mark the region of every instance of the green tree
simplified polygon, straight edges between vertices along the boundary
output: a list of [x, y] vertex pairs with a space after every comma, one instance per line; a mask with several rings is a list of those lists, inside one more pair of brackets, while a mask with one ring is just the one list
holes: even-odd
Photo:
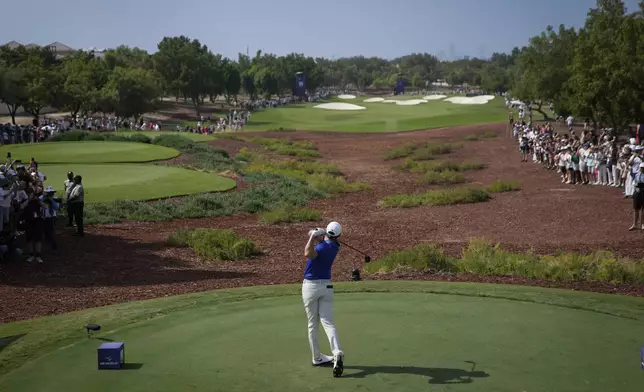
[[235, 99], [239, 93], [242, 83], [242, 78], [237, 64], [229, 60], [225, 60], [223, 64], [224, 78], [225, 82], [224, 91], [224, 95], [227, 103], [230, 103], [231, 97]]
[[23, 69], [16, 67], [10, 67], [5, 65], [5, 66], [0, 67], [0, 101], [5, 104], [12, 119], [12, 124], [16, 124], [15, 118], [17, 111], [27, 100], [27, 88], [26, 90], [27, 81], [26, 74]]
[[126, 118], [133, 117], [136, 123], [144, 113], [149, 112], [155, 109], [157, 100], [161, 92], [155, 73], [150, 70], [139, 68], [134, 68], [116, 67], [111, 73], [107, 82], [101, 91], [101, 100], [100, 104], [105, 112], [114, 112], [117, 116]]

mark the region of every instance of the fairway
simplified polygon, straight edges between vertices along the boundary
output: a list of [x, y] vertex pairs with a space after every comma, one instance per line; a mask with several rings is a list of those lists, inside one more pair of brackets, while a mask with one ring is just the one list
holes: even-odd
[[87, 141], [80, 142], [62, 142], [29, 144], [7, 145], [0, 147], [0, 156], [5, 157], [8, 151], [12, 153], [12, 159], [20, 159], [23, 163], [27, 164], [33, 156], [39, 164], [52, 163], [110, 163], [133, 162], [146, 162], [169, 159], [180, 155], [179, 151], [169, 148], [150, 144], [131, 142]]
[[[415, 130], [484, 123], [502, 122], [507, 120], [507, 110], [504, 105], [504, 100], [498, 97], [486, 104], [480, 105], [465, 105], [439, 101], [433, 101], [410, 106], [400, 106], [390, 103], [367, 103], [362, 101], [370, 97], [362, 96], [355, 99], [347, 100], [333, 100], [366, 107], [366, 110], [352, 111], [328, 110], [313, 107], [319, 103], [311, 103], [264, 110], [253, 113], [245, 130], [270, 130], [279, 128], [312, 131], [365, 132], [385, 132]], [[402, 97], [387, 97], [387, 99], [405, 100], [423, 98], [421, 97], [406, 96]]]
[[[0, 391], [31, 391], [61, 390], [128, 391], [224, 391], [423, 391], [590, 391], [640, 391], [644, 376], [639, 365], [642, 321], [601, 313], [605, 309], [641, 316], [641, 299], [527, 287], [421, 282], [364, 282], [338, 284], [334, 312], [341, 345], [346, 354], [345, 372], [341, 379], [333, 379], [330, 368], [312, 368], [306, 335], [306, 321], [297, 286], [260, 287], [189, 295], [113, 306], [0, 326], [0, 335], [17, 339], [0, 356], [4, 364], [20, 359], [8, 356], [23, 350], [38, 350], [38, 344], [49, 344], [64, 335], [60, 348], [31, 362], [0, 378]], [[128, 369], [120, 371], [97, 371], [96, 349], [103, 341], [84, 337], [81, 327], [84, 322], [101, 322], [110, 333], [100, 333], [105, 338], [125, 342]], [[321, 346], [328, 354], [328, 343], [321, 331]]]
[[43, 165], [39, 168], [47, 177], [47, 184], [52, 184], [57, 190], [59, 195], [64, 195], [63, 183], [66, 179], [67, 172], [71, 171], [82, 176], [85, 189], [85, 203], [104, 202], [116, 200], [146, 200], [208, 192], [225, 191], [235, 187], [236, 181], [209, 173], [168, 166], [147, 164], [70, 164], [68, 165]]

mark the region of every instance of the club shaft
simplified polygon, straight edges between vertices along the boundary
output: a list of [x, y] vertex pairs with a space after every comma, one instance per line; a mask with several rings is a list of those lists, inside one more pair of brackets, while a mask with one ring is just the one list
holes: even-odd
[[365, 256], [369, 256], [367, 254], [359, 250], [344, 242], [340, 241], [337, 242], [339, 242], [343, 245], [346, 246], [351, 249]]

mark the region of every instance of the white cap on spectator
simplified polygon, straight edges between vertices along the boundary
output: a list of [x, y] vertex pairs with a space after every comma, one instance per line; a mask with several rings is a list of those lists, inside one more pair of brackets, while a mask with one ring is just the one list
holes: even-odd
[[51, 186], [47, 186], [44, 191], [46, 193], [55, 192], [55, 189]]

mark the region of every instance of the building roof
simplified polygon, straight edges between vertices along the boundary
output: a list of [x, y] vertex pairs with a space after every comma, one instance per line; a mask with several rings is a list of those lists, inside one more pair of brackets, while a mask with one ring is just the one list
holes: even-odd
[[16, 41], [11, 41], [7, 43], [2, 46], [6, 46], [12, 49], [16, 48], [23, 45]]
[[45, 46], [49, 47], [53, 47], [54, 48], [56, 52], [70, 52], [74, 51], [74, 49], [57, 41]]
[[28, 49], [34, 48], [38, 48], [39, 46], [39, 45], [32, 43], [29, 44], [24, 47]]

